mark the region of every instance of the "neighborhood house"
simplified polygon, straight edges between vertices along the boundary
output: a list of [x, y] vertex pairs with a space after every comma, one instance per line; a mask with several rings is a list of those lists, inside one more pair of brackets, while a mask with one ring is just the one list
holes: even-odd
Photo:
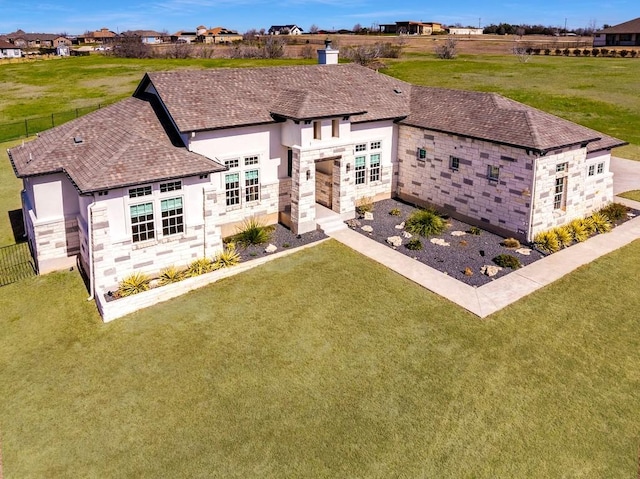
[[594, 47], [607, 46], [640, 46], [640, 17], [633, 20], [629, 21], [595, 32], [593, 44]]
[[321, 65], [147, 72], [132, 97], [45, 132], [36, 139], [8, 150], [16, 175], [23, 180], [22, 205], [28, 239], [39, 271], [43, 273], [80, 263], [94, 291], [102, 294], [135, 271], [154, 273], [170, 265], [183, 266], [197, 258], [212, 257], [223, 248], [223, 238], [235, 233], [243, 220], [254, 216], [270, 224], [281, 222], [300, 234], [317, 229], [316, 204], [322, 205], [345, 220], [353, 217], [357, 202], [366, 196], [376, 200], [395, 197], [420, 205], [433, 205], [452, 215], [495, 232], [530, 240], [536, 233], [589, 214], [613, 199], [610, 151], [624, 142], [495, 94], [415, 86], [355, 64], [337, 64], [337, 51], [328, 44], [319, 54]]

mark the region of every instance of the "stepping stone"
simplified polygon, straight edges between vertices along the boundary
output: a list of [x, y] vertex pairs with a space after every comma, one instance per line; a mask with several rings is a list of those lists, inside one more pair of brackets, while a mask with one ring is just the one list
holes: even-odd
[[365, 212], [364, 215], [364, 220], [374, 220], [373, 213], [369, 212]]

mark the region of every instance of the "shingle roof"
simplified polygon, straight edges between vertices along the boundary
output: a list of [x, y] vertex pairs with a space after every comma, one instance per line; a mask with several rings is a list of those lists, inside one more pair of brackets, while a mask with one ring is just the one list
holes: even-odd
[[640, 16], [638, 18], [610, 27], [597, 31], [596, 33], [614, 34], [635, 33], [640, 33]]
[[[293, 108], [286, 101], [283, 92], [296, 90], [310, 92], [309, 96], [298, 105], [305, 117], [310, 117], [312, 112], [301, 103], [312, 104], [321, 109], [321, 113], [312, 116], [317, 118], [330, 114], [365, 112], [352, 118], [354, 122], [399, 118], [406, 115], [409, 109], [410, 85], [401, 81], [354, 64], [279, 67], [194, 70], [182, 70], [148, 73], [135, 94], [142, 92], [150, 81], [181, 132], [186, 132], [274, 122], [273, 113]], [[322, 106], [322, 97], [328, 104]]]
[[619, 146], [626, 143], [598, 132], [493, 93], [489, 93], [421, 87], [413, 87], [411, 97], [411, 112], [401, 123], [433, 130], [544, 152], [572, 145], [585, 144], [603, 139], [607, 145]]
[[173, 145], [153, 107], [148, 101], [136, 98], [129, 98], [40, 134], [36, 140], [8, 150], [17, 177], [25, 177], [64, 171], [81, 193], [85, 193], [150, 182], [227, 170], [224, 166], [196, 153], [189, 152], [186, 148]]

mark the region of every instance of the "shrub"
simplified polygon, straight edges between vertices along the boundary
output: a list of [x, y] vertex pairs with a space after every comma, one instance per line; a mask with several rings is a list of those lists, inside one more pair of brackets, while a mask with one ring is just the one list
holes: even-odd
[[264, 244], [270, 240], [274, 227], [272, 226], [265, 226], [261, 221], [254, 217], [252, 217], [245, 220], [242, 224], [238, 232], [232, 238], [232, 240], [244, 246]]
[[547, 252], [552, 253], [556, 252], [560, 249], [560, 245], [558, 241], [557, 235], [552, 231], [544, 231], [537, 234], [534, 238], [534, 244], [540, 249]]
[[405, 229], [411, 233], [423, 236], [436, 235], [441, 234], [446, 227], [446, 223], [444, 219], [438, 215], [434, 210], [417, 210], [405, 221]]
[[582, 219], [575, 219], [568, 224], [567, 227], [571, 233], [572, 237], [575, 242], [582, 242], [589, 238], [589, 233]]
[[356, 207], [356, 212], [363, 217], [364, 213], [365, 213], [374, 211], [373, 197], [363, 197], [358, 200]]
[[477, 236], [481, 235], [482, 231], [479, 227], [475, 226], [471, 226], [468, 232], [469, 232], [469, 234]]
[[562, 54], [562, 50], [560, 48], [556, 48], [555, 51], [555, 55], [559, 55], [558, 56]]
[[188, 277], [193, 277], [197, 276], [213, 271], [214, 268], [210, 260], [206, 258], [201, 258], [195, 260], [190, 263], [186, 271], [185, 275]]
[[493, 262], [499, 266], [504, 268], [517, 269], [522, 266], [520, 259], [512, 255], [506, 254], [500, 254], [493, 259]]
[[587, 217], [587, 218], [582, 219], [582, 223], [588, 236], [590, 236], [596, 232], [596, 229], [595, 224], [591, 217]]
[[602, 48], [600, 51], [600, 52], [603, 57], [608, 55], [609, 50], [606, 48]]
[[600, 233], [605, 233], [611, 231], [612, 226], [609, 220], [605, 215], [599, 213], [595, 213], [591, 215], [591, 220], [593, 223], [595, 232]]
[[578, 48], [577, 48], [573, 50], [573, 54], [576, 56], [580, 56], [581, 54], [581, 50]]
[[585, 56], [589, 56], [591, 54], [591, 50], [585, 48], [582, 52], [582, 55]]
[[630, 52], [630, 56], [633, 58], [635, 58], [638, 54], [639, 53], [635, 50], [633, 50]]
[[226, 268], [237, 265], [240, 261], [240, 256], [237, 251], [234, 243], [228, 243], [225, 247], [223, 251], [216, 256], [213, 261], [214, 269]]
[[571, 245], [573, 241], [573, 236], [570, 229], [566, 226], [561, 226], [554, 229], [553, 231], [556, 235], [558, 242], [561, 247], [567, 247]]
[[544, 54], [547, 56], [549, 56], [551, 52], [551, 50], [547, 48], [547, 49], [544, 50]]
[[629, 54], [629, 51], [625, 49], [623, 49], [619, 51], [620, 56], [624, 58], [625, 57]]
[[145, 291], [149, 289], [150, 278], [146, 274], [138, 272], [134, 272], [119, 283], [118, 292], [119, 297], [124, 297], [133, 295]]
[[392, 216], [400, 216], [401, 214], [401, 213], [400, 209], [396, 208], [394, 208], [388, 212]]
[[473, 271], [470, 267], [466, 267], [464, 271], [465, 276], [467, 276], [469, 277], [473, 275]]
[[569, 56], [570, 52], [571, 51], [567, 48], [566, 48], [562, 50], [563, 55], [565, 56]]
[[178, 282], [184, 279], [184, 272], [174, 266], [170, 266], [165, 268], [161, 271], [158, 279], [160, 285], [165, 285]]
[[507, 238], [503, 240], [501, 244], [505, 247], [513, 249], [516, 249], [521, 247], [520, 241], [514, 238]]
[[421, 242], [419, 238], [410, 238], [406, 245], [406, 248], [413, 251], [422, 250], [423, 248], [422, 242]]
[[591, 52], [591, 54], [593, 57], [597, 57], [600, 52], [601, 51], [597, 48], [593, 48]]
[[626, 218], [629, 210], [627, 206], [620, 203], [613, 202], [597, 211], [601, 214], [607, 217], [611, 222], [619, 220]]

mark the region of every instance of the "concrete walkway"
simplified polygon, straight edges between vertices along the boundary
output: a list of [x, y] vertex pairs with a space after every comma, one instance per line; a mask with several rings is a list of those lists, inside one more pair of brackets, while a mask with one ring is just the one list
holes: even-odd
[[[640, 216], [615, 228], [612, 232], [595, 236], [584, 242], [577, 244], [553, 254], [480, 287], [473, 287], [468, 285], [350, 229], [341, 229], [326, 233], [331, 237], [437, 294], [448, 299], [478, 316], [484, 318], [495, 312], [553, 282], [581, 266], [622, 247], [640, 237]], [[611, 168], [614, 173], [614, 194], [640, 188], [640, 162], [612, 157]], [[640, 210], [640, 203], [616, 197], [616, 201]]]

